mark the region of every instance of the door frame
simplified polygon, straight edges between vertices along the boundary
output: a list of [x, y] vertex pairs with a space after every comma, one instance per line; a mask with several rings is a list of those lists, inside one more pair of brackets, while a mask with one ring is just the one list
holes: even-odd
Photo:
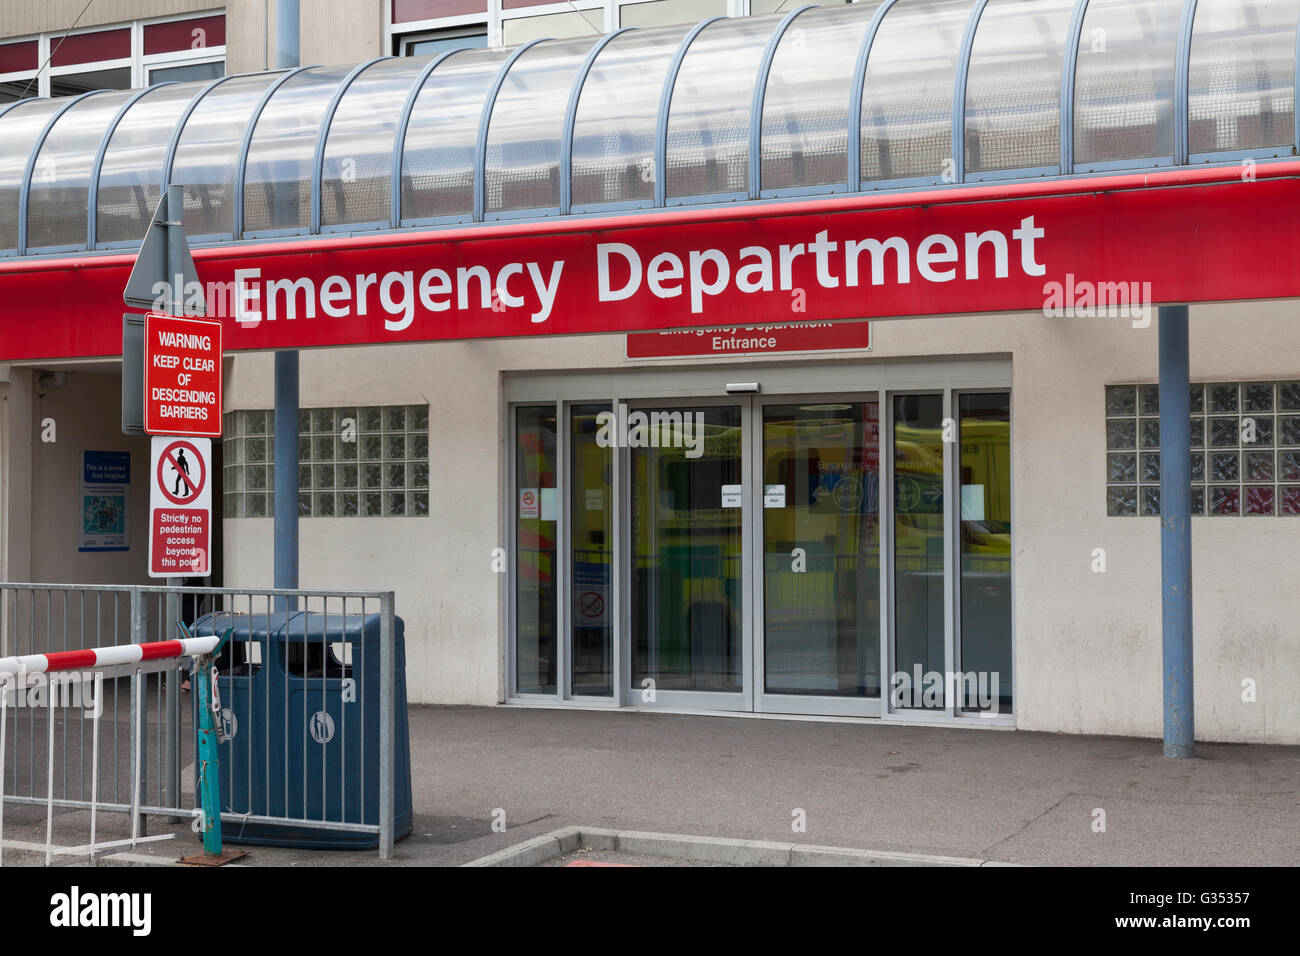
[[[831, 716], [876, 716], [867, 712], [845, 713], [831, 704], [870, 703], [883, 721], [973, 725], [975, 715], [955, 713], [948, 700], [943, 711], [894, 710], [889, 704], [889, 678], [893, 671], [893, 395], [909, 393], [943, 393], [945, 416], [956, 420], [957, 396], [962, 393], [1013, 391], [1011, 358], [1003, 354], [911, 360], [833, 358], [816, 360], [704, 359], [686, 366], [638, 365], [600, 369], [502, 373], [502, 436], [501, 520], [510, 568], [515, 560], [515, 408], [520, 405], [553, 405], [565, 426], [559, 438], [565, 457], [559, 459], [563, 550], [559, 554], [560, 578], [567, 588], [571, 555], [567, 546], [571, 479], [568, 463], [567, 422], [571, 405], [594, 403], [650, 407], [740, 405], [742, 409], [742, 469], [756, 453], [763, 404], [876, 396], [881, 408], [880, 474], [881, 532], [881, 698], [867, 700], [780, 694], [784, 708], [760, 707], [758, 693], [762, 650], [756, 637], [763, 612], [756, 595], [752, 536], [762, 528], [753, 517], [742, 519], [742, 548], [749, 571], [742, 582], [742, 649], [749, 661], [743, 671], [745, 690], [738, 697], [748, 697], [749, 706], [719, 706], [701, 698], [723, 693], [657, 690], [655, 703], [645, 703], [631, 681], [630, 562], [623, 552], [630, 537], [630, 449], [615, 448], [612, 496], [618, 503], [613, 523], [613, 649], [615, 673], [613, 698], [574, 697], [569, 691], [568, 592], [560, 592], [560, 671], [555, 695], [519, 695], [514, 686], [515, 594], [510, 574], [500, 590], [500, 635], [507, 702], [585, 707]], [[959, 550], [953, 490], [959, 486], [957, 441], [945, 444], [945, 669], [951, 672], [958, 646], [956, 607], [958, 579], [950, 552]], [[1014, 456], [1012, 460], [1012, 669], [1016, 670]], [[727, 394], [724, 383], [756, 381], [762, 386], [758, 395]], [[979, 719], [979, 725], [1014, 727], [1016, 710], [1014, 691], [1012, 713]], [[748, 488], [744, 501], [753, 516], [761, 507], [761, 490]], [[888, 502], [890, 521], [882, 516]]]

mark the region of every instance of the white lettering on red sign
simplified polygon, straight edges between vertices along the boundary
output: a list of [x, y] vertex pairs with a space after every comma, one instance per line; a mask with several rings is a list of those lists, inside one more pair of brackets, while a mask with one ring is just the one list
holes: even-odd
[[149, 313], [146, 317], [145, 430], [153, 434], [219, 436], [221, 432], [221, 323]]
[[[1028, 215], [1009, 233], [995, 229], [966, 232], [957, 236], [935, 233], [913, 245], [904, 236], [832, 238], [829, 230], [819, 230], [805, 242], [744, 246], [733, 256], [717, 248], [690, 250], [683, 255], [668, 251], [653, 252], [620, 242], [597, 243], [595, 249], [598, 302], [629, 300], [643, 285], [658, 299], [685, 297], [693, 314], [703, 313], [706, 300], [732, 290], [744, 294], [794, 289], [796, 269], [810, 268], [817, 284], [824, 289], [893, 283], [908, 286], [915, 278], [932, 283], [949, 283], [960, 275], [977, 282], [991, 265], [992, 278], [1006, 279], [1011, 273], [1013, 259], [1023, 276], [1036, 277], [1046, 274], [1036, 245], [1047, 233]], [[268, 278], [261, 267], [234, 269], [230, 302], [236, 322], [249, 329], [266, 322], [365, 317], [376, 304], [388, 332], [403, 332], [413, 323], [418, 306], [432, 313], [493, 309], [495, 301], [508, 308], [529, 308], [531, 323], [544, 323], [552, 315], [567, 261], [557, 258], [548, 263], [509, 261], [493, 271], [482, 265], [327, 276], [319, 281], [312, 277]]]

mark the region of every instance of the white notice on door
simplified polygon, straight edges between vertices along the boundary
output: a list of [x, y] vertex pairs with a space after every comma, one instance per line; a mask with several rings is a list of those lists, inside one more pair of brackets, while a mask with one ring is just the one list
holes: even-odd
[[785, 486], [782, 484], [771, 484], [765, 485], [764, 494], [764, 508], [784, 508], [786, 505], [786, 499]]
[[723, 485], [721, 489], [721, 508], [742, 508], [742, 485], [736, 484], [734, 485]]
[[963, 485], [961, 489], [961, 521], [983, 522], [985, 518], [984, 508], [985, 502], [984, 485]]
[[604, 511], [604, 493], [603, 489], [585, 489], [585, 509], [588, 511]]
[[540, 517], [542, 521], [556, 521], [558, 517], [558, 491], [554, 488], [540, 488], [539, 492], [540, 502]]

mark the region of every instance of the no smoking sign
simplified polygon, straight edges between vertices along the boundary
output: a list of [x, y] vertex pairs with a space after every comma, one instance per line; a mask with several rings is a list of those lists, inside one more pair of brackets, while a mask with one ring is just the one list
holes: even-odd
[[211, 440], [203, 438], [177, 438], [173, 436], [155, 436], [152, 440], [150, 497], [149, 572], [151, 577], [207, 576], [210, 572], [211, 510]]

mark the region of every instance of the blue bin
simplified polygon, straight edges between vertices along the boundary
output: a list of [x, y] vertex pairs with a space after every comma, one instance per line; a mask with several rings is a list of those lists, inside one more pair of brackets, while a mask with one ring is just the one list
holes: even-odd
[[[340, 823], [379, 824], [379, 775], [380, 615], [298, 613], [208, 614], [194, 623], [196, 635], [219, 633], [234, 627], [231, 641], [218, 660], [218, 684], [227, 739], [220, 745], [220, 790], [223, 812]], [[224, 824], [223, 841], [238, 844], [324, 849], [372, 849], [378, 846], [378, 835], [297, 825], [252, 822]], [[396, 617], [394, 649], [395, 680], [394, 765], [395, 840], [408, 836], [413, 826], [404, 649], [404, 622]]]

